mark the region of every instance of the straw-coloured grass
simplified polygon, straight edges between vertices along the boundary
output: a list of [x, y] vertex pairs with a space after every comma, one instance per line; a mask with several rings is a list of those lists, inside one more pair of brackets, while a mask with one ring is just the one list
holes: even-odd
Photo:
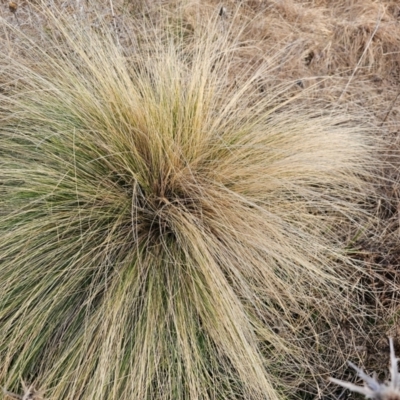
[[318, 327], [327, 328], [360, 306], [352, 303], [348, 281], [361, 268], [347, 258], [342, 245], [351, 229], [365, 219], [364, 203], [369, 192], [368, 176], [372, 163], [373, 136], [340, 111], [317, 108], [304, 92], [304, 102], [292, 87], [274, 84], [270, 66], [262, 66], [254, 72], [236, 69], [235, 46], [215, 21], [190, 44], [167, 34], [149, 42], [139, 35], [129, 54], [106, 29], [97, 29], [46, 12], [47, 29], [37, 42], [3, 24], [13, 45], [3, 40], [0, 61], [3, 85], [0, 97], [0, 323], [1, 384], [17, 394], [20, 376], [51, 399], [278, 399], [286, 391], [285, 382], [303, 374], [312, 374], [311, 358], [323, 357], [330, 344], [318, 343], [318, 353], [312, 355], [308, 338], [318, 339]]

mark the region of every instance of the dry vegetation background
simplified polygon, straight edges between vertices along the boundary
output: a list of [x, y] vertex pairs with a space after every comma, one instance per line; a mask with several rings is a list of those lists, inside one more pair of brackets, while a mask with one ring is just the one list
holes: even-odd
[[[128, 48], [135, 45], [130, 41], [131, 17], [152, 21], [167, 20], [172, 30], [176, 25], [189, 38], [195, 37], [206, 21], [218, 14], [221, 21], [221, 29], [230, 29], [233, 36], [239, 35], [241, 41], [247, 45], [234, 57], [238, 70], [243, 71], [243, 66], [248, 66], [249, 72], [264, 63], [270, 63], [273, 82], [292, 83], [292, 96], [313, 87], [308, 99], [312, 105], [314, 95], [328, 105], [335, 104], [362, 117], [382, 140], [383, 145], [379, 150], [381, 159], [380, 178], [374, 183], [380, 194], [379, 200], [369, 204], [376, 218], [364, 232], [348, 232], [349, 247], [355, 258], [361, 260], [371, 268], [371, 276], [367, 282], [370, 288], [362, 300], [367, 310], [374, 310], [374, 320], [358, 318], [338, 321], [337, 328], [320, 334], [321, 342], [332, 344], [326, 365], [316, 366], [313, 378], [293, 376], [293, 383], [300, 397], [343, 398], [346, 394], [325, 380], [330, 374], [345, 379], [354, 379], [353, 373], [345, 365], [344, 361], [347, 357], [368, 371], [377, 370], [384, 379], [387, 369], [389, 349], [387, 337], [392, 335], [398, 355], [400, 351], [400, 206], [399, 143], [400, 123], [400, 5], [398, 1], [346, 0], [309, 1], [275, 0], [212, 1], [100, 0], [90, 4], [84, 0], [54, 1], [64, 12], [86, 20], [95, 27], [99, 18], [104, 18], [117, 35], [122, 46]], [[30, 35], [40, 38], [48, 28], [45, 20], [35, 12], [35, 0], [20, 0], [10, 7], [10, 2], [1, 0], [1, 16]], [[259, 92], [267, 91], [272, 79], [270, 75], [259, 81]], [[2, 32], [12, 53], [13, 38]], [[48, 8], [54, 7], [54, 2], [48, 1]], [[147, 32], [136, 32], [139, 37]], [[233, 69], [231, 79], [236, 79]]]

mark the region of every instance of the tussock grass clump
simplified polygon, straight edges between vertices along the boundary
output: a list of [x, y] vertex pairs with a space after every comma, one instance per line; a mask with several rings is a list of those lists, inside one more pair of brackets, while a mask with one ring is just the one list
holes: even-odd
[[[0, 99], [0, 326], [1, 382], [8, 390], [17, 393], [20, 377], [51, 399], [276, 399], [289, 390], [285, 382], [313, 374], [312, 360], [323, 358], [332, 344], [318, 342], [318, 328], [326, 331], [360, 306], [351, 302], [351, 277], [361, 270], [342, 250], [350, 229], [363, 221], [373, 146], [372, 136], [339, 110], [318, 109], [304, 91], [304, 102], [288, 87], [274, 84], [267, 65], [253, 73], [235, 68], [235, 47], [216, 22], [192, 37], [195, 43], [185, 43], [167, 34], [154, 41], [138, 35], [132, 53], [121, 47], [110, 32], [44, 10], [47, 28], [37, 41], [3, 23], [8, 33], [1, 47], [0, 65], [3, 83]], [[260, 80], [269, 80], [267, 92], [260, 87]]]

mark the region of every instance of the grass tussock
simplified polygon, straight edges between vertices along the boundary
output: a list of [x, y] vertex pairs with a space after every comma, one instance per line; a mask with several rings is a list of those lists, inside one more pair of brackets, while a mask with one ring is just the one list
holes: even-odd
[[[367, 218], [364, 207], [370, 188], [368, 181], [373, 161], [373, 135], [340, 110], [319, 108], [307, 90], [299, 95], [292, 86], [274, 83], [273, 67], [263, 64], [257, 68], [239, 67], [235, 55], [239, 48], [216, 20], [184, 43], [178, 31], [150, 40], [141, 35], [133, 36], [129, 52], [116, 38], [112, 30], [80, 22], [45, 9], [37, 9], [46, 20], [46, 29], [38, 41], [2, 21], [4, 32], [0, 60], [2, 83], [0, 98], [0, 346], [1, 355], [0, 380], [9, 391], [17, 393], [20, 377], [52, 399], [277, 399], [293, 390], [288, 382], [313, 378], [316, 367], [337, 344], [321, 342], [319, 332], [331, 330], [341, 320], [362, 311], [353, 301], [351, 283], [362, 269], [345, 255], [344, 244], [350, 232]], [[267, 90], [259, 86], [260, 79], [268, 81]]]

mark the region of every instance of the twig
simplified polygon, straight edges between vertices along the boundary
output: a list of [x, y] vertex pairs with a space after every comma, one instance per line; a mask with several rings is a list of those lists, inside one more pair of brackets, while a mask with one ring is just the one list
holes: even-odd
[[400, 400], [400, 376], [398, 370], [398, 360], [395, 355], [393, 339], [389, 337], [390, 351], [390, 381], [385, 383], [379, 383], [376, 374], [373, 374], [373, 377], [368, 376], [364, 371], [350, 362], [347, 363], [356, 371], [358, 376], [364, 381], [364, 386], [358, 386], [354, 384], [333, 378], [329, 378], [330, 381], [354, 392], [364, 395], [367, 399], [378, 400]]
[[119, 40], [117, 27], [116, 20], [116, 16], [114, 12], [113, 1], [114, 0], [110, 0], [110, 6], [112, 18], [115, 32], [116, 38], [118, 45], [120, 45]]
[[396, 101], [400, 94], [400, 91], [399, 91], [396, 96], [388, 110], [380, 126], [382, 127], [386, 120], [388, 116], [392, 110]]

